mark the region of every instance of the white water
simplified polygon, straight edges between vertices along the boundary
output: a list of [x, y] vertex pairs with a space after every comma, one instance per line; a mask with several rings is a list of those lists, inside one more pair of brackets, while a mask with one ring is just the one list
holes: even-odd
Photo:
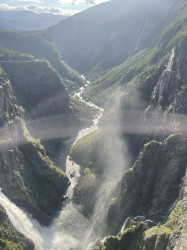
[[27, 238], [32, 239], [36, 247], [36, 249], [39, 249], [40, 250], [44, 240], [42, 238], [38, 230], [40, 226], [38, 222], [36, 220], [32, 220], [31, 217], [24, 212], [20, 209], [13, 203], [3, 194], [1, 190], [0, 191], [0, 203], [5, 209], [10, 220], [12, 224], [20, 233], [24, 234]]
[[[98, 114], [94, 117], [93, 121], [93, 125], [84, 129], [80, 130], [73, 144], [74, 145], [80, 139], [84, 137], [98, 129], [98, 124], [99, 120], [102, 116], [104, 110], [101, 108], [100, 108], [94, 104], [93, 103], [84, 101], [82, 97], [82, 94], [84, 90], [88, 85], [91, 82], [87, 81], [87, 83], [82, 87], [81, 87], [79, 92], [74, 95], [74, 97], [76, 97], [80, 99], [80, 101], [86, 103], [86, 104], [99, 110]], [[66, 173], [68, 177], [71, 181], [71, 184], [67, 192], [67, 196], [70, 198], [72, 198], [73, 194], [73, 189], [76, 185], [80, 175], [80, 166], [78, 165], [70, 159], [69, 155], [68, 154], [66, 161]], [[85, 79], [83, 75], [82, 77]]]
[[[153, 98], [152, 96], [153, 100], [156, 96], [157, 91], [158, 93], [157, 104], [159, 104], [162, 98], [165, 86], [166, 79], [169, 77], [170, 77], [170, 73], [172, 69], [173, 63], [174, 63], [175, 51], [173, 47], [172, 52], [167, 65], [166, 64], [166, 68], [163, 72], [160, 79], [159, 80], [157, 89], [156, 87], [153, 93]], [[157, 90], [158, 87], [158, 92]]]
[[175, 55], [175, 51], [173, 47], [172, 52], [172, 53], [168, 63], [167, 67], [165, 71], [169, 71], [170, 72], [172, 68], [174, 60]]
[[[86, 234], [90, 229], [90, 223], [79, 211], [78, 207], [72, 202], [73, 190], [77, 183], [80, 175], [80, 166], [73, 162], [68, 155], [66, 161], [66, 173], [71, 182], [66, 194], [68, 199], [63, 206], [58, 216], [53, 220], [52, 224], [48, 227], [43, 227], [35, 220], [29, 215], [23, 211], [19, 208], [13, 203], [0, 191], [0, 203], [6, 210], [9, 218], [13, 226], [21, 233], [27, 238], [30, 239], [34, 242], [36, 250], [79, 250], [84, 248], [84, 238]], [[85, 136], [94, 131], [98, 128], [97, 124], [102, 115], [103, 110], [90, 102], [88, 103], [83, 100], [81, 95], [85, 88], [89, 83], [87, 80], [87, 84], [83, 87], [81, 87], [79, 92], [75, 94], [82, 102], [84, 102], [90, 106], [97, 108], [99, 110], [98, 115], [94, 118], [92, 126], [84, 129], [79, 132], [77, 137], [74, 142], [74, 144], [80, 139]]]
[[129, 220], [133, 217], [128, 217], [125, 221], [122, 227], [120, 232], [122, 232], [126, 229], [129, 222]]

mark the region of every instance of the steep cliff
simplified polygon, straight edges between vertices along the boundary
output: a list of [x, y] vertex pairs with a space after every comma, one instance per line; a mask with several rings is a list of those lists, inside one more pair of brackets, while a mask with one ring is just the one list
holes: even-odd
[[[53, 27], [49, 31], [54, 33], [63, 27], [67, 35], [62, 42], [62, 47], [68, 45], [70, 49], [73, 44], [78, 43], [74, 51], [64, 51], [67, 57], [75, 66], [88, 72], [92, 67], [100, 65], [102, 69], [98, 74], [115, 65], [122, 64], [109, 71], [88, 88], [88, 92], [84, 93], [85, 97], [92, 98], [100, 105], [105, 105], [105, 112], [99, 123], [100, 129], [77, 141], [70, 151], [70, 156], [81, 166], [80, 177], [77, 185], [74, 189], [73, 204], [89, 221], [91, 230], [86, 228], [84, 241], [90, 242], [99, 237], [108, 236], [102, 240], [98, 239], [90, 248], [104, 250], [123, 250], [154, 249], [160, 250], [185, 248], [187, 244], [186, 237], [186, 196], [187, 136], [186, 125], [187, 105], [186, 98], [187, 92], [186, 77], [187, 28], [186, 0], [177, 1], [143, 0], [139, 2], [116, 0], [86, 11], [62, 22], [59, 26]], [[76, 133], [80, 127], [80, 123], [71, 109], [81, 111], [77, 114], [87, 119], [92, 112], [84, 107], [75, 99], [70, 100], [59, 76], [47, 61], [7, 50], [0, 50], [1, 63], [0, 80], [0, 180], [2, 191], [14, 202], [28, 211], [43, 224], [48, 224], [58, 209], [69, 184], [68, 179], [62, 170], [65, 158], [66, 139]], [[60, 60], [59, 52], [51, 45], [51, 41], [44, 33], [4, 32], [1, 37], [6, 37], [3, 45], [8, 44], [13, 48], [14, 42], [9, 41], [12, 36], [20, 42], [26, 36], [22, 46], [28, 52], [30, 47], [25, 44], [34, 34], [51, 48], [55, 49], [55, 55]], [[87, 27], [83, 31], [89, 36], [85, 40], [79, 35], [83, 44], [74, 39], [80, 30], [78, 25], [84, 26], [88, 19]], [[59, 152], [60, 169], [52, 160], [53, 152]], [[175, 16], [175, 20], [166, 30], [165, 28]], [[93, 24], [92, 36], [87, 32]], [[36, 47], [31, 53], [38, 57]], [[104, 36], [97, 39], [97, 33]], [[69, 231], [69, 217], [66, 216]], [[15, 49], [21, 48], [17, 42]], [[84, 110], [91, 113], [85, 116]], [[89, 53], [93, 53], [88, 62]], [[50, 58], [52, 66], [56, 64]], [[101, 31], [106, 26], [106, 33]], [[73, 213], [73, 220], [78, 215]], [[117, 34], [110, 33], [116, 29]], [[72, 211], [68, 208], [68, 216]], [[107, 47], [100, 46], [100, 42]], [[72, 94], [76, 87], [71, 89]], [[69, 38], [72, 44], [68, 44]], [[94, 46], [90, 39], [94, 41]], [[80, 59], [84, 59], [80, 64]]]
[[[122, 132], [128, 140], [129, 150], [132, 154], [132, 159], [136, 159], [132, 168], [127, 171], [122, 180], [118, 185], [118, 197], [114, 191], [107, 217], [108, 226], [112, 232], [117, 233], [125, 221], [128, 217], [145, 216], [139, 219], [143, 221], [146, 219], [153, 221], [157, 226], [144, 229], [139, 236], [139, 226], [136, 222], [135, 226], [127, 226], [126, 230], [120, 235], [114, 238], [108, 237], [104, 243], [100, 245], [100, 249], [180, 249], [185, 249], [187, 244], [185, 228], [186, 224], [186, 199], [185, 195], [186, 185], [186, 175], [185, 175], [187, 163], [186, 152], [187, 143], [186, 130], [186, 84], [186, 48], [186, 29], [182, 28], [180, 35], [176, 35], [176, 25], [166, 31], [162, 44], [163, 48], [169, 41], [173, 47], [169, 58], [155, 85], [152, 85], [152, 92], [149, 99], [145, 99], [146, 81], [151, 83], [151, 78], [146, 79], [142, 78], [137, 89], [122, 96], [121, 117]], [[137, 237], [140, 239], [135, 247], [133, 237]], [[133, 97], [138, 97], [138, 101], [133, 101]], [[171, 43], [171, 36], [175, 36]], [[146, 109], [146, 102], [148, 105]]]
[[[186, 229], [186, 215], [187, 211], [186, 206], [187, 201], [186, 196], [186, 181], [187, 179], [185, 175], [181, 183], [180, 191], [178, 200], [173, 205], [168, 212], [168, 218], [164, 220], [164, 224], [159, 223], [155, 223], [149, 219], [149, 220], [142, 216], [136, 217], [129, 217], [124, 224], [125, 226], [122, 232], [117, 235], [119, 236], [109, 236], [104, 239], [101, 244], [98, 242], [92, 247], [89, 249], [96, 250], [127, 250], [136, 249], [149, 250], [156, 249], [154, 250], [186, 249], [187, 244]], [[155, 226], [152, 225], [155, 224]]]
[[[110, 200], [104, 200], [105, 204], [93, 228], [96, 232], [100, 231], [100, 236], [116, 234], [123, 228], [122, 233], [117, 236], [109, 236], [105, 239], [91, 248], [113, 250], [120, 249], [176, 249], [180, 246], [186, 246], [185, 218], [186, 214], [185, 199], [181, 194], [185, 188], [186, 179], [185, 175], [187, 163], [186, 152], [187, 147], [186, 124], [187, 105], [186, 100], [186, 67], [187, 63], [186, 58], [187, 41], [186, 36], [186, 6], [184, 0], [182, 14], [164, 32], [160, 41], [156, 47], [148, 53], [140, 53], [136, 63], [135, 57], [131, 58], [124, 63], [122, 69], [126, 70], [115, 82], [118, 70], [110, 81], [111, 87], [110, 91], [102, 89], [102, 79], [98, 88], [102, 101], [105, 105], [105, 113], [100, 123], [101, 127], [99, 134], [89, 136], [80, 141], [71, 149], [72, 157], [84, 168], [89, 168], [96, 177], [95, 182], [98, 190], [107, 178], [107, 173], [113, 177], [122, 168], [118, 168], [118, 149], [114, 142], [116, 134], [112, 132], [116, 129], [125, 144], [121, 144], [124, 156], [130, 160], [124, 162], [124, 167], [129, 170], [122, 174], [123, 178], [110, 190]], [[83, 201], [87, 194], [78, 185], [77, 190], [78, 203]], [[107, 103], [105, 102], [106, 93], [111, 93]], [[133, 224], [124, 223], [130, 216]], [[99, 191], [95, 189], [94, 198], [100, 195]], [[110, 161], [112, 155], [115, 155], [116, 163]], [[96, 101], [98, 97], [94, 92], [93, 96]], [[128, 152], [124, 153], [126, 145]], [[94, 206], [97, 207], [97, 201]], [[103, 226], [105, 222], [107, 227]]]
[[64, 163], [58, 161], [60, 151], [62, 147], [65, 147], [62, 142], [66, 138], [77, 132], [80, 126], [79, 120], [73, 112], [70, 106], [70, 99], [66, 90], [59, 76], [56, 72], [46, 60], [38, 60], [31, 56], [7, 50], [1, 50], [1, 64], [9, 77], [18, 103], [24, 108], [24, 117], [27, 122], [27, 127], [32, 135], [33, 136], [42, 140], [50, 142], [46, 144], [49, 154], [63, 167]]
[[[7, 70], [7, 74], [1, 67], [1, 105], [0, 109], [1, 125], [1, 149], [0, 156], [1, 160], [0, 169], [0, 180], [2, 191], [13, 201], [17, 204], [25, 208], [36, 218], [43, 223], [48, 224], [57, 209], [60, 199], [65, 193], [68, 186], [68, 179], [62, 170], [56, 167], [53, 161], [47, 155], [46, 151], [39, 141], [33, 138], [29, 133], [23, 118], [24, 116], [24, 109], [20, 105], [20, 100], [28, 100], [27, 107], [32, 108], [31, 104], [33, 100], [36, 105], [38, 99], [32, 100], [32, 94], [34, 90], [34, 84], [37, 78], [37, 70], [39, 66], [36, 61], [37, 66], [34, 71], [29, 67], [36, 78], [33, 77], [33, 84], [30, 88], [30, 99], [23, 94], [29, 95], [27, 89], [25, 88], [26, 93], [24, 93], [24, 84], [21, 88], [19, 85], [30, 81], [22, 79], [21, 71], [32, 83], [32, 77], [28, 75], [26, 71], [27, 67], [27, 61], [25, 64], [25, 68], [19, 72], [19, 65], [18, 68], [17, 75], [13, 65], [9, 66], [14, 74], [14, 79], [12, 82], [12, 74]], [[19, 92], [21, 99], [14, 95], [16, 92], [18, 85], [22, 91]], [[47, 108], [60, 105], [60, 101], [56, 103], [52, 102]], [[62, 87], [62, 92], [64, 89], [57, 77], [56, 84]], [[36, 94], [36, 98], [43, 98], [38, 88], [38, 97]], [[39, 115], [36, 117], [42, 119], [42, 112], [35, 113]], [[47, 63], [42, 62], [42, 64], [46, 71]], [[33, 128], [36, 131], [40, 131], [38, 125]], [[24, 67], [24, 63], [20, 63], [20, 67]], [[49, 124], [45, 123], [47, 129]], [[46, 98], [45, 91], [43, 97]], [[39, 137], [37, 132], [35, 137]], [[39, 72], [43, 75], [43, 71]], [[8, 74], [10, 74], [10, 81], [8, 75]], [[45, 80], [44, 84], [48, 84]], [[30, 111], [26, 108], [26, 112]], [[28, 63], [35, 63], [29, 61]]]
[[112, 223], [116, 224], [118, 221], [121, 226], [128, 216], [145, 215], [148, 217], [152, 217], [162, 215], [167, 212], [177, 198], [179, 193], [179, 186], [184, 175], [185, 175], [187, 159], [185, 153], [187, 144], [186, 137], [183, 135], [168, 137], [165, 141], [159, 143], [154, 141], [144, 145], [144, 148], [138, 157], [133, 167], [125, 175], [121, 184], [121, 192], [119, 200], [115, 200], [115, 202], [110, 208], [108, 216], [108, 224]]

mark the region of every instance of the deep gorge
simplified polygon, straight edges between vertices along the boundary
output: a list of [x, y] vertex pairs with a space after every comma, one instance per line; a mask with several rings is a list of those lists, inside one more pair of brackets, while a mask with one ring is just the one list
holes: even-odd
[[0, 215], [0, 249], [76, 250], [185, 250], [187, 246], [187, 190], [186, 186], [187, 146], [187, 58], [187, 0], [155, 0], [151, 2], [147, 0], [116, 0], [112, 0], [98, 5], [65, 19], [43, 31], [24, 31], [0, 29]]

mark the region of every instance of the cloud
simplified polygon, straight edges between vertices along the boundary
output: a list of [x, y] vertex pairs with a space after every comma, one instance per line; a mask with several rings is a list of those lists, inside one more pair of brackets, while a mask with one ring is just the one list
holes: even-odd
[[27, 5], [26, 7], [25, 5], [25, 9], [36, 12], [37, 13], [50, 13], [58, 15], [64, 15], [69, 16], [74, 14], [78, 12], [78, 10], [74, 10], [68, 9], [69, 10], [65, 9], [67, 10], [61, 8], [55, 7], [44, 6], [34, 5]]
[[108, 0], [44, 0], [16, 0], [17, 4], [17, 6], [12, 6], [8, 4], [0, 4], [0, 9], [3, 10], [25, 10], [32, 11], [36, 13], [49, 13], [57, 15], [70, 16], [75, 14], [85, 9], [91, 5], [95, 5], [103, 2], [110, 1]]
[[37, 3], [44, 3], [44, 1], [40, 0], [17, 0], [17, 2], [24, 2]]
[[42, 6], [36, 5], [31, 5], [21, 6], [13, 7], [6, 4], [0, 4], [0, 9], [3, 10], [7, 11], [16, 10], [14, 11], [23, 10], [32, 11], [39, 14], [42, 13], [49, 13], [57, 15], [70, 16], [75, 14], [79, 12], [78, 10], [70, 10], [72, 9], [65, 10], [61, 8], [55, 7]]
[[3, 10], [7, 11], [10, 10], [14, 10], [15, 8], [16, 7], [12, 7], [6, 4], [0, 4], [0, 9]]
[[108, 0], [58, 0], [56, 1], [60, 4], [99, 4], [103, 2], [110, 1]]

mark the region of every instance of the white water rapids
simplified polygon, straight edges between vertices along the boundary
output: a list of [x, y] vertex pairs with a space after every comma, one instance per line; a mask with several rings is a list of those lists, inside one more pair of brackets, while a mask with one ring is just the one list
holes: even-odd
[[[49, 227], [43, 227], [35, 220], [29, 215], [25, 212], [19, 208], [13, 203], [0, 191], [0, 204], [5, 208], [9, 218], [11, 222], [15, 229], [21, 233], [27, 238], [32, 240], [35, 245], [35, 250], [80, 250], [84, 249], [84, 238], [86, 234], [90, 229], [90, 223], [79, 211], [76, 205], [71, 201], [73, 194], [73, 189], [76, 185], [80, 175], [80, 166], [73, 162], [68, 155], [66, 161], [66, 173], [71, 182], [66, 194], [68, 199], [64, 204], [58, 216], [53, 221]], [[102, 115], [103, 110], [90, 102], [85, 102], [82, 98], [82, 92], [89, 83], [87, 80], [87, 84], [80, 88], [79, 92], [75, 94], [80, 100], [90, 106], [97, 108], [99, 111], [95, 118], [94, 116], [93, 125], [80, 131], [77, 137], [74, 142], [74, 144], [80, 139], [85, 136], [94, 131], [98, 128], [97, 124]]]

